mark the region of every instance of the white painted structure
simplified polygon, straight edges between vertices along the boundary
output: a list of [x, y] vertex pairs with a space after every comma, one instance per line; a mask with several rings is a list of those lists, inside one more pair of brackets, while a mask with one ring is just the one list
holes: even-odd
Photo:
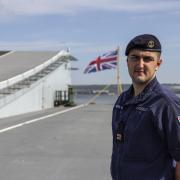
[[[54, 105], [55, 91], [64, 90], [68, 90], [68, 87], [71, 83], [71, 76], [70, 67], [71, 69], [70, 61], [64, 61], [59, 67], [47, 75], [40, 79], [35, 82], [29, 86], [24, 88], [20, 90], [15, 93], [5, 96], [2, 98], [0, 98], [0, 118], [16, 115], [29, 112], [36, 111], [48, 108], [52, 108]], [[0, 89], [5, 88], [9, 87], [8, 86], [18, 82], [35, 74], [52, 63], [56, 61], [62, 56], [67, 56], [70, 54], [69, 53], [65, 51], [61, 51], [53, 57], [49, 59], [40, 65], [36, 66], [36, 67], [16, 76], [7, 80], [0, 82]]]

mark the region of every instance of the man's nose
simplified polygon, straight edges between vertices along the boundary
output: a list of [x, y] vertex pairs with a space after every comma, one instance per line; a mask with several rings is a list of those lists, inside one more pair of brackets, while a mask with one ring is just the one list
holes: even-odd
[[143, 67], [144, 66], [144, 62], [142, 56], [138, 61], [137, 63], [139, 67]]

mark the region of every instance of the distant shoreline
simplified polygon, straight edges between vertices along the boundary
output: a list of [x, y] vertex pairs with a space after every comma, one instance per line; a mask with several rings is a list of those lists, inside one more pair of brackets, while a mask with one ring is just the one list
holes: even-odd
[[[100, 91], [108, 85], [104, 84], [100, 85], [94, 84], [90, 85], [71, 85], [71, 86], [76, 94], [96, 94], [100, 92]], [[113, 84], [114, 85], [111, 85], [101, 92], [103, 92], [103, 94], [113, 95], [111, 94], [117, 94], [117, 85]], [[162, 84], [166, 87], [174, 92], [174, 93], [179, 94], [180, 94], [180, 84]], [[130, 84], [123, 84], [122, 87], [123, 91], [127, 90], [130, 86]]]

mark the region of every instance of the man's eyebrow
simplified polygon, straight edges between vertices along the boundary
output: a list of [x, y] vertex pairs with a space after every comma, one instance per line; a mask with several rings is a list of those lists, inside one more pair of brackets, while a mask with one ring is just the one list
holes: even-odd
[[148, 55], [142, 55], [132, 54], [129, 56], [133, 56], [144, 57], [152, 57], [154, 56]]
[[138, 56], [140, 55], [132, 54], [129, 56]]

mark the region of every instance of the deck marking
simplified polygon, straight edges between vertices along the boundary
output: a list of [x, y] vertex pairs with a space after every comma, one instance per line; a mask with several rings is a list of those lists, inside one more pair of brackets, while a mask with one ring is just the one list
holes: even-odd
[[61, 114], [77, 109], [82, 108], [80, 107], [84, 107], [88, 105], [88, 103], [84, 104], [82, 104], [78, 106], [70, 108], [71, 109], [68, 109], [61, 111], [51, 114], [37, 118], [21, 123], [11, 126], [8, 127], [3, 129], [0, 129], [0, 133], [1, 133], [12, 130], [13, 129], [24, 126], [25, 125], [33, 123], [38, 121], [43, 120], [47, 118], [55, 116]]

